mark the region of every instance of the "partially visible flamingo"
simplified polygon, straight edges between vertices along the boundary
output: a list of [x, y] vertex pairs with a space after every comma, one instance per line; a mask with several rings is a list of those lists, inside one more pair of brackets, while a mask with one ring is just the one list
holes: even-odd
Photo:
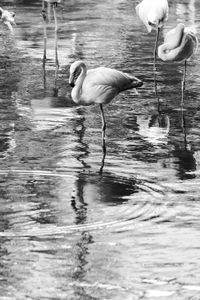
[[121, 92], [129, 89], [136, 88], [142, 86], [143, 82], [139, 79], [117, 70], [109, 68], [104, 67], [100, 67], [93, 69], [87, 70], [86, 64], [82, 61], [78, 60], [80, 61], [76, 61], [71, 65], [70, 70], [69, 84], [73, 87], [71, 94], [73, 101], [78, 104], [83, 105], [99, 104], [100, 106], [102, 121], [102, 134], [103, 144], [104, 146], [106, 124], [103, 109], [103, 104], [107, 104], [116, 96]]
[[141, 3], [136, 6], [136, 12], [139, 17], [146, 27], [149, 33], [154, 29], [157, 31], [155, 44], [154, 51], [154, 71], [156, 68], [156, 59], [158, 43], [160, 29], [168, 18], [168, 12], [169, 10], [168, 5], [168, 1], [166, 0], [142, 0]]
[[185, 25], [181, 23], [179, 23], [176, 27], [169, 31], [166, 35], [163, 44], [159, 46], [158, 51], [158, 55], [162, 61], [174, 61], [179, 62], [184, 61], [185, 63], [182, 85], [183, 91], [184, 91], [185, 84], [186, 70], [187, 60], [191, 58], [191, 57], [196, 51], [198, 47], [198, 40], [195, 33], [194, 33], [192, 29], [185, 27]]
[[12, 32], [13, 32], [13, 28], [12, 25], [15, 25], [15, 19], [14, 21], [15, 15], [15, 13], [13, 12], [7, 11], [9, 10], [5, 10], [1, 8], [0, 9], [0, 19], [7, 27], [8, 25], [9, 30]]
[[45, 7], [45, 2], [46, 1], [42, 0], [42, 12], [43, 22], [44, 38], [44, 46], [43, 61], [43, 67], [45, 67], [46, 58], [47, 58], [46, 54], [47, 42], [47, 28], [46, 23], [47, 19]]
[[43, 17], [44, 21], [44, 41], [45, 39], [44, 46], [44, 56], [46, 59], [46, 39], [47, 41], [46, 32], [46, 16], [44, 8], [44, 2], [46, 2], [49, 4], [47, 5], [52, 5], [53, 9], [54, 16], [55, 28], [55, 62], [57, 67], [59, 66], [58, 55], [58, 36], [57, 38], [58, 27], [57, 14], [56, 9], [58, 4], [61, 3], [61, 0], [42, 0]]

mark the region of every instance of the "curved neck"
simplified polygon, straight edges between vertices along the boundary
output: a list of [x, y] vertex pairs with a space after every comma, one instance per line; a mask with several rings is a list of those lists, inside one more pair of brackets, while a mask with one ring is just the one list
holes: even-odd
[[178, 47], [179, 47], [182, 42], [184, 35], [184, 30], [185, 26], [181, 23], [176, 26], [176, 27], [166, 34], [164, 41], [168, 44], [168, 50], [172, 50]]
[[77, 103], [81, 101], [82, 90], [82, 86], [87, 73], [87, 69], [85, 64], [83, 63], [82, 62], [80, 66], [81, 72], [78, 77], [76, 81], [75, 86], [72, 91], [72, 96], [73, 100]]

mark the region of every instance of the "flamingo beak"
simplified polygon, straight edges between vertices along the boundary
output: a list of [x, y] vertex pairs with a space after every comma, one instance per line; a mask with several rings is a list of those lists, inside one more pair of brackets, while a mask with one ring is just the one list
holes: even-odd
[[76, 85], [72, 82], [69, 82], [70, 85], [73, 89], [75, 86]]
[[72, 88], [75, 87], [75, 73], [73, 73], [75, 72], [71, 73], [69, 79], [69, 83]]
[[69, 85], [73, 88], [75, 86], [74, 82], [74, 78], [71, 74], [69, 80]]
[[137, 78], [136, 77], [137, 81], [135, 83], [134, 88], [135, 94], [138, 95], [139, 95], [138, 90], [137, 92], [137, 88], [142, 86], [143, 85], [143, 81]]
[[135, 88], [140, 87], [143, 85], [143, 81], [137, 78], [137, 81], [135, 83]]

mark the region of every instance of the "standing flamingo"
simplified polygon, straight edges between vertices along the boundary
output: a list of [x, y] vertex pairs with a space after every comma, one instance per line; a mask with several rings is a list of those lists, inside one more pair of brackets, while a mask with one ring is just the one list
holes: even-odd
[[47, 55], [46, 57], [47, 40], [47, 29], [46, 22], [47, 18], [45, 8], [45, 2], [46, 1], [42, 0], [42, 11], [43, 23], [44, 39], [44, 46], [43, 61], [43, 67], [45, 67], [46, 59]]
[[[169, 31], [166, 35], [163, 44], [159, 46], [158, 51], [158, 55], [162, 61], [175, 61], [179, 62], [184, 61], [184, 68], [182, 84], [182, 93], [183, 91], [184, 93], [185, 84], [186, 70], [187, 60], [191, 58], [191, 57], [196, 51], [198, 47], [198, 41], [196, 36], [194, 32], [189, 28], [185, 27], [185, 25], [181, 23], [179, 23], [176, 27]], [[182, 105], [183, 103], [183, 93], [182, 94]]]
[[1, 7], [0, 10], [0, 19], [7, 27], [8, 25], [9, 30], [12, 32], [13, 32], [13, 28], [12, 25], [15, 25], [15, 19], [14, 21], [15, 15], [15, 13], [14, 12], [10, 12], [6, 10], [3, 10]]
[[57, 14], [56, 10], [57, 6], [61, 1], [62, 0], [42, 0], [43, 17], [44, 21], [44, 54], [44, 58], [46, 55], [46, 39], [47, 41], [46, 32], [46, 16], [44, 8], [44, 2], [46, 2], [49, 4], [47, 5], [52, 5], [53, 9], [54, 16], [55, 28], [55, 62], [57, 67], [59, 67], [58, 54], [58, 36], [57, 38], [58, 28]]
[[84, 62], [82, 61], [75, 61], [70, 68], [70, 72], [69, 83], [73, 88], [71, 94], [73, 101], [78, 104], [83, 105], [99, 104], [100, 106], [102, 121], [102, 134], [103, 144], [104, 146], [106, 124], [103, 109], [103, 104], [107, 104], [116, 96], [121, 92], [129, 89], [136, 88], [142, 86], [143, 82], [137, 78], [129, 75], [120, 71], [113, 69], [104, 67], [100, 67], [93, 69], [88, 70]]
[[154, 71], [156, 68], [156, 59], [158, 43], [160, 29], [168, 18], [168, 12], [169, 10], [168, 5], [168, 1], [166, 0], [142, 0], [142, 2], [136, 6], [136, 12], [139, 17], [146, 27], [149, 33], [154, 29], [157, 31], [155, 44], [154, 51]]

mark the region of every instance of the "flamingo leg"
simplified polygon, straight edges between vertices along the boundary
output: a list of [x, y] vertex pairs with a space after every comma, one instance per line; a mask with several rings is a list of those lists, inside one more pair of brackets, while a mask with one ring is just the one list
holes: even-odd
[[42, 11], [43, 23], [44, 39], [44, 46], [43, 61], [43, 67], [45, 66], [46, 58], [47, 58], [46, 54], [47, 42], [47, 34], [46, 19], [47, 19], [46, 16], [45, 5], [44, 0], [42, 2]]
[[100, 106], [102, 121], [102, 151], [103, 155], [102, 159], [101, 166], [99, 173], [101, 175], [103, 171], [105, 158], [106, 156], [106, 150], [105, 135], [106, 125], [104, 113], [103, 109], [103, 105], [101, 103]]
[[184, 96], [185, 86], [186, 74], [187, 60], [185, 60], [184, 63], [183, 80], [182, 78], [182, 92], [181, 105], [183, 108]]
[[182, 106], [181, 113], [181, 123], [183, 132], [184, 140], [184, 145], [186, 152], [187, 150], [187, 137], [186, 126], [186, 122], [184, 112], [184, 110]]
[[58, 54], [58, 37], [57, 32], [58, 34], [58, 29], [57, 14], [56, 10], [57, 4], [58, 3], [54, 3], [53, 6], [54, 19], [55, 23], [55, 62], [57, 67], [59, 67]]
[[101, 114], [102, 120], [102, 140], [103, 144], [105, 140], [105, 135], [106, 125], [104, 113], [103, 109], [103, 105], [101, 103], [100, 105]]
[[51, 4], [49, 1], [47, 4], [47, 11], [48, 19], [48, 23], [52, 22], [51, 21]]
[[156, 37], [154, 49], [154, 71], [156, 71], [156, 58], [157, 54], [158, 42], [159, 37], [160, 29], [161, 28], [157, 27]]
[[154, 84], [155, 96], [157, 100], [157, 106], [158, 112], [160, 115], [161, 112], [159, 95], [158, 96], [158, 92], [157, 81], [156, 74], [154, 71]]
[[106, 154], [106, 146], [105, 139], [103, 139], [102, 144], [102, 152], [103, 156], [102, 157], [101, 166], [99, 172], [100, 175], [102, 175], [105, 162]]

